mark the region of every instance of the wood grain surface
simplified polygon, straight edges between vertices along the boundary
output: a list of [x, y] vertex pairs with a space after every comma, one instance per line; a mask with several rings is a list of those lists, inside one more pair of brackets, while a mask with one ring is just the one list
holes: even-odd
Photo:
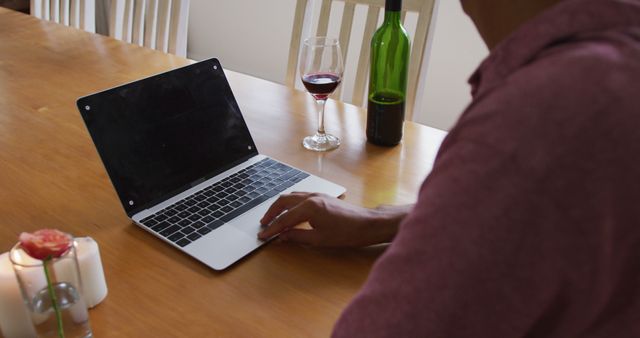
[[[87, 94], [188, 64], [193, 61], [124, 43], [110, 38], [39, 20], [24, 14], [0, 8], [0, 251], [7, 251], [16, 241], [19, 233], [47, 227], [58, 228], [78, 236], [91, 236], [99, 243], [109, 290], [107, 300], [89, 312], [95, 337], [328, 337], [336, 319], [364, 282], [370, 269], [385, 247], [350, 250], [311, 249], [289, 244], [268, 244], [222, 273], [213, 271], [132, 224], [125, 214], [75, 106], [76, 99]], [[327, 103], [327, 130], [341, 138], [343, 143], [336, 151], [323, 154], [306, 151], [301, 145], [302, 136], [313, 133], [317, 123], [315, 103], [307, 93], [238, 73], [227, 71], [228, 78], [260, 152], [345, 186], [347, 202], [368, 206], [413, 202], [421, 183], [430, 169], [437, 149], [445, 133], [435, 129], [407, 122], [403, 144], [393, 148], [382, 148], [365, 143], [365, 110], [335, 101]]]

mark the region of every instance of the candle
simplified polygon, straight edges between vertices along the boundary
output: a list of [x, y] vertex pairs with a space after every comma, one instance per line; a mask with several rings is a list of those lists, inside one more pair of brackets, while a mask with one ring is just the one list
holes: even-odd
[[[40, 322], [47, 318], [35, 314], [31, 314], [24, 303], [16, 275], [8, 254], [4, 253], [0, 255], [0, 331], [3, 337], [37, 337], [33, 322]], [[75, 238], [75, 243], [79, 272], [82, 283], [82, 292], [84, 301], [89, 308], [95, 307], [107, 296], [107, 287], [97, 243], [90, 237]], [[30, 288], [41, 289], [47, 285], [44, 277], [39, 275], [29, 276], [29, 283], [25, 287]], [[68, 273], [71, 267], [68, 262], [63, 261], [55, 267], [56, 273], [61, 277]]]
[[0, 255], [0, 330], [4, 337], [36, 337], [36, 333], [28, 311], [23, 301], [16, 276], [9, 258], [9, 253], [4, 253]]
[[89, 308], [93, 308], [103, 300], [107, 294], [107, 289], [106, 282], [100, 256], [98, 245], [91, 237], [81, 237], [75, 239], [75, 243], [77, 252], [77, 256], [82, 284], [83, 284], [83, 296], [86, 303]]

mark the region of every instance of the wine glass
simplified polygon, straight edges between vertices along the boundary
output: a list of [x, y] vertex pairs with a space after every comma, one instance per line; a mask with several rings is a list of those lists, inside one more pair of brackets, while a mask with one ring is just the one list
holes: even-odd
[[324, 125], [324, 109], [326, 101], [329, 95], [334, 92], [342, 80], [343, 72], [343, 66], [342, 53], [337, 39], [325, 37], [312, 37], [305, 40], [303, 45], [300, 66], [300, 71], [302, 82], [307, 90], [313, 97], [319, 105], [318, 120], [318, 128], [316, 134], [303, 138], [303, 146], [309, 150], [318, 151], [328, 151], [337, 148], [340, 144], [339, 138], [325, 132]]

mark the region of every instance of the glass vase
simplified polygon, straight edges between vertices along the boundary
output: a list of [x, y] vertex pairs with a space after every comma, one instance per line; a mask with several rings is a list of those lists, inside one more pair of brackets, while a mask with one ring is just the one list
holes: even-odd
[[63, 338], [92, 337], [87, 307], [82, 295], [82, 287], [75, 247], [74, 245], [60, 257], [43, 261], [30, 257], [21, 247], [19, 243], [11, 249], [10, 258], [15, 271], [24, 301], [28, 309], [37, 333], [39, 337], [56, 337]]

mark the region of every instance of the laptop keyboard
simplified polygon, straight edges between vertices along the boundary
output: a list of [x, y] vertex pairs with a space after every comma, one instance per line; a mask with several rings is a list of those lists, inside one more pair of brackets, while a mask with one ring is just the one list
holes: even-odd
[[142, 224], [178, 245], [183, 247], [215, 229], [237, 217], [309, 176], [310, 175], [271, 159], [265, 158], [259, 162], [241, 170], [186, 198], [156, 213], [141, 220]]

